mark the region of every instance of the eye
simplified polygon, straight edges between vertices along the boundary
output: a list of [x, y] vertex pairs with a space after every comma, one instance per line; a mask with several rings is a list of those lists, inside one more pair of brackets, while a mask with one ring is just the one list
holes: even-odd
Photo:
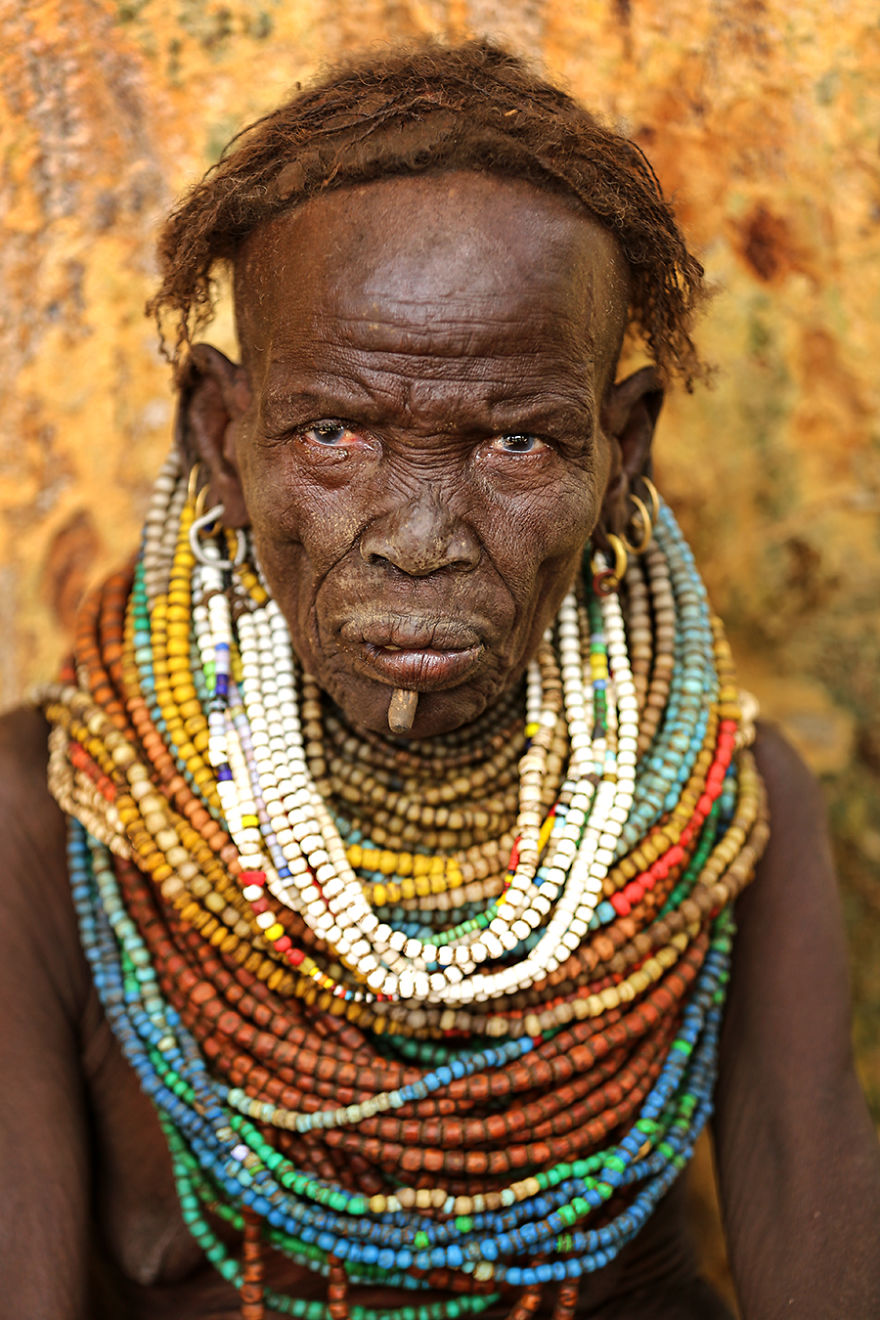
[[353, 432], [341, 421], [328, 419], [319, 421], [300, 432], [305, 439], [326, 447], [341, 447], [347, 440], [352, 441], [358, 438], [355, 432]]
[[546, 443], [538, 436], [528, 433], [511, 433], [496, 437], [490, 442], [490, 448], [495, 451], [515, 455], [525, 455], [534, 453], [547, 448]]

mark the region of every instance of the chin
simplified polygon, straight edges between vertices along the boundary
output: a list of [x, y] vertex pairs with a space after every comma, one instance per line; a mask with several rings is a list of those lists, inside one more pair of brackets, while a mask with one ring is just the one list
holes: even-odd
[[[408, 733], [395, 735], [407, 741], [426, 740], [448, 734], [474, 723], [516, 683], [512, 677], [508, 683], [495, 689], [471, 683], [444, 690], [420, 692], [414, 722]], [[342, 711], [348, 723], [355, 729], [389, 736], [388, 710], [394, 688], [382, 684], [366, 682], [360, 677], [337, 673], [325, 683], [318, 675], [318, 682]]]

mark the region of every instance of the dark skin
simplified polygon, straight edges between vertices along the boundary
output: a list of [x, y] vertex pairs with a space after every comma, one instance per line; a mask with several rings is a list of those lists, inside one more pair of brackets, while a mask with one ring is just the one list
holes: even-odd
[[[395, 677], [405, 670], [420, 693], [414, 737], [423, 738], [472, 720], [516, 679], [575, 570], [581, 544], [600, 517], [607, 529], [621, 526], [628, 480], [643, 467], [660, 399], [650, 371], [612, 386], [627, 278], [611, 239], [559, 197], [489, 176], [449, 175], [374, 184], [321, 198], [251, 237], [235, 274], [244, 357], [240, 368], [205, 346], [197, 350], [181, 403], [181, 442], [203, 462], [231, 525], [250, 523], [263, 563], [300, 653], [356, 724], [383, 730]], [[82, 955], [67, 884], [63, 817], [46, 792], [45, 728], [35, 712], [17, 712], [0, 722], [0, 789], [5, 863], [0, 895], [0, 989], [3, 1005], [0, 1164], [7, 1178], [0, 1204], [0, 1317], [19, 1320], [236, 1316], [238, 1299], [207, 1263], [181, 1221], [159, 1123], [104, 1022]], [[739, 932], [722, 1044], [714, 1139], [733, 1273], [747, 1320], [880, 1315], [880, 1157], [850, 1055], [845, 958], [831, 861], [815, 784], [777, 734], [762, 729], [756, 751], [771, 799], [772, 839], [754, 884], [737, 905]], [[683, 1227], [680, 1187], [618, 1260], [583, 1284], [584, 1313], [609, 1320], [697, 1320], [726, 1314], [697, 1279]], [[271, 1281], [304, 1298], [310, 1283], [291, 1270]]]
[[222, 501], [229, 526], [251, 525], [262, 567], [291, 629], [296, 652], [356, 725], [386, 731], [388, 701], [397, 682], [421, 692], [413, 736], [430, 737], [474, 720], [518, 680], [574, 576], [621, 453], [609, 436], [627, 431], [630, 452], [650, 443], [649, 401], [657, 386], [650, 372], [613, 392], [608, 387], [626, 311], [627, 273], [613, 239], [565, 202], [519, 182], [453, 172], [427, 180], [399, 179], [338, 192], [264, 227], [240, 256], [237, 272], [245, 370], [204, 349], [199, 359], [204, 371], [190, 409], [190, 443], [211, 474], [211, 498]]

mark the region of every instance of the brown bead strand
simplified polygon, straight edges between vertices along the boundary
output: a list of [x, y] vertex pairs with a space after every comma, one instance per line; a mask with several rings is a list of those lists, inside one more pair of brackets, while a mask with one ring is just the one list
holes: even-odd
[[672, 672], [674, 667], [674, 625], [675, 621], [674, 602], [666, 563], [656, 541], [652, 543], [643, 557], [647, 572], [654, 628], [653, 633], [654, 654], [647, 691], [642, 707], [638, 738], [638, 756], [642, 757], [651, 745], [667, 705]]
[[89, 594], [77, 616], [76, 635], [76, 653], [79, 664], [84, 667], [92, 698], [118, 730], [130, 737], [128, 722], [116, 688], [105, 666], [105, 644], [114, 655], [121, 647], [124, 610], [131, 583], [131, 572], [115, 573], [101, 587]]
[[543, 1289], [542, 1285], [534, 1285], [525, 1290], [514, 1304], [513, 1308], [508, 1313], [507, 1320], [530, 1320], [536, 1313], [541, 1303]]
[[553, 1320], [575, 1320], [579, 1293], [579, 1285], [577, 1281], [572, 1281], [560, 1285], [553, 1311]]
[[[173, 982], [168, 988], [173, 991], [176, 988], [178, 997], [183, 992], [184, 1001], [181, 1005], [181, 1009], [184, 1010], [195, 1001], [197, 1002], [199, 997], [191, 991], [187, 994], [187, 986], [184, 978], [181, 977], [178, 970], [176, 978], [176, 987]], [[529, 1161], [529, 1156], [531, 1152], [526, 1148], [522, 1148], [522, 1152], [518, 1150], [514, 1163], [514, 1168]], [[366, 1120], [361, 1126], [361, 1136], [367, 1136], [372, 1126], [382, 1120]], [[216, 1012], [211, 1014], [211, 1018], [223, 1018], [231, 1016], [228, 1008], [221, 1015], [220, 1008], [222, 1001], [218, 1001], [218, 1006]], [[398, 1135], [400, 1128], [399, 1121], [390, 1120], [390, 1131], [388, 1135]], [[343, 1098], [336, 1095], [337, 1103], [350, 1103], [355, 1101], [355, 1095], [353, 1094], [346, 1094]], [[517, 1081], [514, 1085], [525, 1085], [529, 1081], [533, 1080], [526, 1071], [524, 1076]], [[422, 1134], [417, 1131], [415, 1132], [406, 1132], [406, 1138], [409, 1142], [422, 1136]], [[274, 1053], [278, 1054], [278, 1042], [271, 1036], [265, 1037], [274, 1049]], [[383, 1078], [382, 1080], [387, 1086], [390, 1081], [391, 1085], [400, 1084], [400, 1078]], [[571, 1053], [568, 1040], [563, 1042], [566, 1051], [566, 1055], [570, 1057]], [[458, 1131], [454, 1130], [452, 1134], [453, 1141], [457, 1143], [459, 1135]], [[377, 1154], [382, 1160], [381, 1146], [377, 1146]], [[595, 1134], [596, 1130], [596, 1126], [594, 1123], [591, 1127], [591, 1134]], [[392, 1149], [392, 1158], [397, 1159], [397, 1151]], [[204, 1038], [204, 1028], [197, 1033]], [[366, 1097], [362, 1091], [359, 1096], [360, 1100]], [[686, 988], [683, 983], [680, 990], [682, 994]], [[276, 1071], [279, 1063], [277, 1057], [275, 1061]], [[537, 1153], [542, 1157], [545, 1153], [543, 1150]], [[284, 1096], [286, 1100], [292, 1099], [294, 1097]], [[564, 1157], [565, 1150], [560, 1153], [560, 1157]], [[595, 1113], [595, 1106], [596, 1102], [591, 1107]], [[247, 1041], [248, 1035], [246, 1030], [245, 1038]], [[277, 1083], [277, 1071], [274, 1079]], [[506, 1165], [506, 1161], [501, 1161], [502, 1165]], [[311, 1056], [307, 1062], [311, 1063]], [[597, 1094], [596, 1101], [600, 1098]], [[270, 1074], [266, 1073], [267, 1079]], [[207, 1041], [205, 1038], [204, 1042], [206, 1045]], [[431, 1133], [432, 1137], [436, 1134]], [[497, 1085], [494, 1089], [497, 1091]], [[383, 1130], [385, 1125], [383, 1122]]]
[[241, 1306], [241, 1320], [265, 1320], [266, 1313], [264, 1303], [263, 1280], [263, 1250], [261, 1240], [261, 1222], [259, 1217], [246, 1206], [241, 1210], [244, 1223], [241, 1268], [242, 1281], [240, 1286]]
[[336, 1257], [328, 1256], [329, 1271], [327, 1293], [327, 1311], [329, 1320], [350, 1320], [350, 1313], [348, 1303], [348, 1278], [341, 1262]]
[[630, 561], [624, 582], [626, 630], [630, 664], [640, 710], [643, 710], [647, 696], [654, 652], [648, 588], [639, 558], [635, 557]]

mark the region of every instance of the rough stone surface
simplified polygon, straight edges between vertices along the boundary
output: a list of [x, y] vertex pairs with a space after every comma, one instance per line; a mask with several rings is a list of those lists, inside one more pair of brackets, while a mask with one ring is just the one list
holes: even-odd
[[857, 1038], [865, 1080], [880, 1113], [878, 871], [880, 863], [880, 376], [876, 369], [880, 315], [880, 26], [871, 0], [718, 0], [702, 7], [683, 0], [603, 0], [577, 5], [550, 0], [214, 0], [41, 0], [21, 5], [0, 4], [0, 112], [2, 156], [0, 363], [5, 376], [0, 455], [0, 699], [11, 703], [56, 666], [80, 591], [132, 547], [152, 475], [166, 448], [171, 418], [167, 374], [141, 310], [152, 283], [151, 239], [157, 220], [238, 128], [346, 48], [429, 32], [493, 35], [540, 61], [590, 106], [619, 124], [645, 146], [717, 288], [700, 338], [706, 357], [719, 365], [713, 389], [670, 399], [661, 425], [659, 483], [679, 514], [765, 712], [780, 719], [828, 783], [856, 957]]

